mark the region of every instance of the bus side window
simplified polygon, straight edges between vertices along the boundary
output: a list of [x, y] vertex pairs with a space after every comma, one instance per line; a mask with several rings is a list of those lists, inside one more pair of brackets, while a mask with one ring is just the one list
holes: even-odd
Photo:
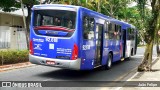
[[94, 22], [95, 24], [94, 18], [89, 18], [91, 17], [84, 16], [83, 19], [83, 38], [86, 39], [94, 39]]
[[115, 24], [114, 23], [110, 23], [110, 27], [109, 36], [110, 39], [115, 39], [116, 38], [115, 35]]
[[131, 35], [131, 40], [134, 40], [135, 38], [135, 32], [134, 28], [130, 29], [132, 30]]
[[114, 35], [116, 41], [118, 38], [118, 25], [115, 24], [115, 28]]
[[127, 29], [128, 39], [126, 40], [132, 40], [132, 29], [130, 28]]
[[119, 31], [118, 29], [119, 33], [119, 38], [120, 40], [122, 35], [121, 32], [122, 34], [121, 30], [121, 26], [119, 24]]
[[127, 37], [128, 36], [127, 40], [130, 40], [130, 28], [127, 29], [127, 35], [128, 33]]
[[109, 22], [107, 21], [105, 21], [104, 26], [105, 39], [109, 39], [108, 26]]
[[116, 39], [116, 26], [113, 22], [112, 25], [112, 39]]
[[116, 39], [119, 40], [121, 39], [121, 26], [120, 25], [116, 25]]
[[109, 23], [108, 31], [109, 35], [109, 39], [113, 39], [113, 31], [112, 27], [113, 29], [112, 23]]

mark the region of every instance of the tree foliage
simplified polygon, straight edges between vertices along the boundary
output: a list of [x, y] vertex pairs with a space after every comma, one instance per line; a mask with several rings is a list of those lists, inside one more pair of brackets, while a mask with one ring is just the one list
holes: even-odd
[[18, 3], [16, 0], [1, 0], [0, 3], [0, 9], [4, 10], [2, 11], [10, 12], [18, 9], [18, 7], [20, 7], [19, 1]]

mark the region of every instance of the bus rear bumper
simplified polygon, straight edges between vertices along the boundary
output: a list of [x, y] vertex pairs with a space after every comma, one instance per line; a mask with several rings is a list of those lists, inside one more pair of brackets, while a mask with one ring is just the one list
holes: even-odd
[[[79, 58], [75, 60], [69, 60], [55, 59], [48, 58], [36, 56], [29, 54], [29, 61], [34, 64], [43, 65], [57, 67], [69, 69], [80, 70], [81, 60], [80, 58]], [[56, 64], [47, 64], [46, 62], [47, 60], [52, 61], [56, 62], [54, 63]]]

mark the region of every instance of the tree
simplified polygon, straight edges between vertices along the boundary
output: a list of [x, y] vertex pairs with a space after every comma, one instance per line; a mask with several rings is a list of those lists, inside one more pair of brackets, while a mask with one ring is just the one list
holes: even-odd
[[[9, 12], [17, 10], [21, 8], [21, 1], [20, 3], [21, 0], [1, 0], [0, 3], [0, 9], [1, 9], [6, 12]], [[26, 31], [27, 29], [26, 36], [29, 36], [29, 30], [30, 32], [29, 28], [31, 15], [31, 7], [32, 9], [33, 5], [38, 4], [40, 4], [40, 0], [22, 0], [24, 6], [25, 7], [27, 8], [28, 16], [26, 18], [26, 29], [27, 27]], [[46, 4], [44, 3], [48, 3], [55, 2], [53, 3], [58, 2], [61, 0], [45, 0], [41, 3]], [[27, 43], [27, 46], [29, 46], [29, 43]], [[27, 42], [29, 42], [28, 40]]]
[[[151, 10], [147, 8], [143, 8], [145, 9], [145, 14], [146, 12], [145, 16], [143, 16], [140, 14], [138, 14], [142, 12], [139, 11], [139, 6], [136, 6], [132, 7], [126, 9], [127, 13], [126, 11], [127, 21], [135, 26], [136, 26], [136, 27], [138, 31], [138, 40], [143, 41], [144, 41], [144, 37], [145, 33], [144, 35], [145, 31], [146, 27], [145, 27], [148, 22], [147, 23], [148, 20], [147, 19], [151, 17]], [[121, 11], [121, 13], [118, 14], [123, 17], [120, 18], [125, 18], [126, 19], [123, 15], [123, 11]], [[122, 13], [122, 16], [121, 14]]]
[[24, 12], [24, 8], [22, 0], [20, 0], [21, 4], [21, 7], [23, 15], [23, 19], [25, 32], [26, 36], [27, 48], [28, 50], [29, 48], [29, 35], [27, 31], [26, 21]]
[[0, 9], [1, 9], [6, 12], [10, 12], [18, 9], [17, 7], [21, 8], [20, 7], [19, 1], [18, 3], [16, 0], [1, 0], [0, 3]]
[[28, 42], [29, 38], [28, 35], [29, 37], [29, 27], [31, 15], [31, 9], [34, 4], [38, 4], [40, 2], [37, 0], [1, 0], [0, 3], [0, 9], [1, 9], [6, 12], [9, 12], [17, 10], [21, 8], [21, 1], [22, 1], [24, 6], [26, 7], [28, 12], [28, 16], [26, 18], [26, 29], [27, 31], [26, 30], [27, 42], [27, 47], [29, 47], [29, 40]]
[[[138, 66], [138, 71], [149, 71], [151, 70], [152, 62], [152, 54], [154, 41], [156, 29], [157, 29], [158, 21], [160, 13], [160, 0], [151, 0], [151, 6], [152, 8], [151, 13], [151, 17], [150, 17], [144, 21], [148, 22], [146, 26], [145, 41], [147, 43], [145, 51], [144, 56], [142, 63]], [[147, 0], [137, 0], [138, 4], [140, 8], [141, 14], [141, 16], [145, 16], [145, 10], [144, 12], [145, 8], [144, 10], [146, 3], [147, 5]]]
[[156, 31], [155, 36], [156, 34], [156, 45], [157, 57], [159, 57], [160, 59], [160, 47], [159, 46], [160, 42], [160, 38], [159, 40], [160, 36], [160, 15], [159, 15], [157, 28]]
[[[106, 5], [101, 6], [103, 11], [102, 13], [106, 13], [106, 15], [108, 15], [112, 17], [116, 18], [119, 17], [117, 18], [121, 17], [119, 18], [123, 17], [123, 18], [127, 17], [126, 14], [127, 10], [126, 12], [127, 7], [128, 9], [127, 4], [128, 4], [132, 1], [129, 0], [107, 0], [108, 3], [104, 4]], [[123, 11], [122, 14], [121, 11], [122, 11]], [[120, 14], [121, 13], [121, 14], [122, 15], [118, 15]]]
[[[108, 2], [105, 0], [89, 0], [86, 2], [86, 6], [84, 6], [95, 11], [102, 13], [102, 6], [106, 5]], [[103, 14], [104, 14], [104, 13], [103, 12]]]
[[[106, 3], [106, 0], [60, 0], [59, 3], [64, 4], [73, 5], [77, 5], [81, 6], [86, 7], [95, 11], [100, 12], [101, 12], [101, 9], [100, 4], [102, 7], [103, 3], [101, 3], [105, 1]], [[53, 1], [53, 3], [54, 3], [54, 2]]]

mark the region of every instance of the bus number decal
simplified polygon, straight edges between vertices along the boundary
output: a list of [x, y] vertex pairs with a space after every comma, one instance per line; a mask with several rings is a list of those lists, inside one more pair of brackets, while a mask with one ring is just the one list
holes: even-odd
[[46, 37], [46, 42], [58, 42], [58, 39], [56, 38]]
[[90, 45], [83, 45], [83, 50], [90, 50]]

